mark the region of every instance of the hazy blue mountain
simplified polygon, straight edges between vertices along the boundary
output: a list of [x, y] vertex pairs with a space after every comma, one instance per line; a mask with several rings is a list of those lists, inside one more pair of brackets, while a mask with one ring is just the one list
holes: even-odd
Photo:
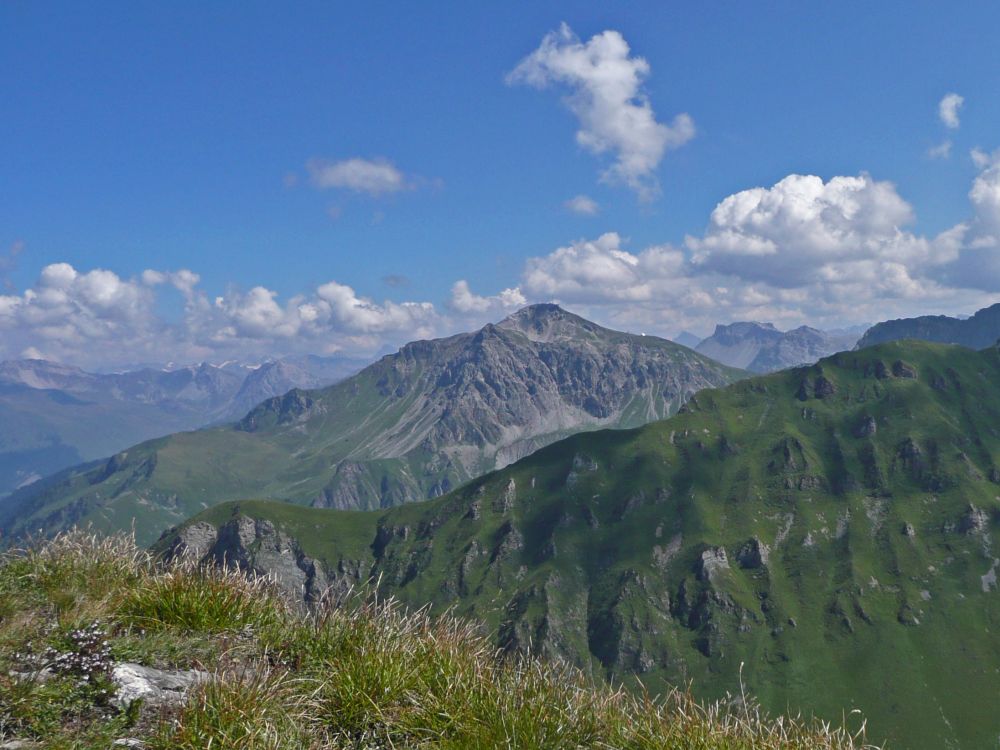
[[915, 339], [943, 343], [958, 344], [976, 349], [980, 349], [995, 344], [1000, 337], [1000, 302], [978, 311], [970, 317], [951, 317], [942, 315], [924, 316], [906, 319], [897, 319], [878, 323], [866, 331], [857, 344], [858, 348], [901, 339]]
[[218, 366], [210, 364], [164, 369], [145, 368], [117, 373], [96, 373], [44, 360], [20, 360], [0, 362], [0, 496], [63, 468], [114, 453], [130, 445], [166, 434], [239, 419], [260, 402], [298, 387], [318, 387], [330, 384], [361, 368], [363, 362], [345, 358], [303, 357], [254, 365], [228, 363]]
[[757, 373], [764, 373], [812, 363], [837, 352], [852, 349], [861, 333], [848, 331], [828, 332], [805, 326], [788, 331], [780, 331], [770, 323], [748, 322], [737, 322], [727, 325], [717, 325], [713, 334], [699, 343], [694, 349], [699, 352], [728, 365]]

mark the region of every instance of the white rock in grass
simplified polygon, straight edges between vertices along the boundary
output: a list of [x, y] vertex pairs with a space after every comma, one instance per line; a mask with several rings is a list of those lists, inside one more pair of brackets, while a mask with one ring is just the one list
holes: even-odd
[[188, 689], [194, 685], [208, 679], [208, 673], [191, 670], [187, 671], [165, 671], [130, 663], [121, 663], [114, 666], [112, 677], [118, 689], [114, 700], [120, 706], [125, 707], [135, 700], [142, 699], [149, 704], [159, 705], [184, 703]]

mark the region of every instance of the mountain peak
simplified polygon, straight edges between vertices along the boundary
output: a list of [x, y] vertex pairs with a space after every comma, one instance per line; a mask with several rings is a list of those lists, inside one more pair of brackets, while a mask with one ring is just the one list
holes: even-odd
[[748, 333], [756, 330], [774, 333], [780, 333], [771, 322], [745, 321], [738, 321], [728, 324], [717, 324], [713, 336], [732, 334], [746, 335]]
[[528, 321], [544, 320], [569, 315], [558, 304], [552, 303], [538, 303], [523, 307], [502, 320], [497, 325], [503, 326], [505, 324], [521, 324]]
[[553, 303], [539, 303], [522, 308], [496, 324], [497, 329], [520, 331], [533, 341], [545, 342], [568, 337], [578, 337], [582, 334], [592, 335], [601, 329], [595, 324], [565, 310]]

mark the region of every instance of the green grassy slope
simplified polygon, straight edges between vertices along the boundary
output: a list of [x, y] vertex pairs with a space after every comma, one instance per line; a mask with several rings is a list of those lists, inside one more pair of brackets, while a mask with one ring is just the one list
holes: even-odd
[[518, 327], [489, 326], [478, 333], [410, 344], [337, 385], [317, 391], [294, 390], [254, 408], [238, 425], [176, 434], [132, 447], [97, 467], [82, 467], [15, 494], [0, 507], [0, 529], [10, 537], [29, 531], [48, 534], [87, 522], [102, 532], [134, 528], [140, 543], [150, 543], [165, 529], [214, 504], [253, 496], [346, 508], [372, 509], [439, 495], [501, 464], [504, 450], [513, 459], [574, 432], [602, 426], [631, 427], [672, 414], [689, 394], [707, 385], [727, 384], [742, 374], [668, 341], [607, 330], [548, 305], [542, 312], [524, 322], [550, 326], [552, 339], [539, 340]]
[[[362, 747], [418, 750], [627, 748], [631, 750], [848, 750], [863, 748], [864, 738], [843, 729], [764, 715], [753, 702], [704, 704], [679, 691], [655, 701], [596, 684], [566, 665], [500, 657], [470, 622], [401, 611], [394, 603], [368, 603], [355, 599], [311, 612], [288, 608], [267, 579], [185, 563], [163, 566], [122, 536], [100, 538], [76, 532], [0, 557], [0, 747], [57, 750], [104, 750], [120, 746], [165, 750], [357, 750]], [[124, 690], [122, 673], [144, 668], [202, 671], [199, 679], [171, 700]], [[189, 676], [185, 671], [168, 675], [175, 688]]]
[[[989, 708], [1000, 687], [1000, 618], [998, 513], [1000, 504], [1000, 352], [901, 341], [832, 357], [817, 364], [701, 393], [677, 416], [632, 431], [586, 433], [560, 442], [444, 497], [340, 522], [339, 515], [265, 503], [218, 507], [200, 518], [218, 525], [237, 514], [268, 518], [332, 571], [345, 557], [359, 561], [386, 593], [416, 607], [427, 603], [487, 622], [504, 646], [566, 657], [587, 671], [656, 688], [692, 680], [696, 694], [710, 698], [739, 689], [740, 664], [747, 687], [771, 710], [813, 713], [835, 720], [852, 707], [864, 709], [873, 737], [906, 748], [993, 747], [1000, 732], [1000, 718]], [[358, 545], [359, 533], [368, 533], [368, 546]]]

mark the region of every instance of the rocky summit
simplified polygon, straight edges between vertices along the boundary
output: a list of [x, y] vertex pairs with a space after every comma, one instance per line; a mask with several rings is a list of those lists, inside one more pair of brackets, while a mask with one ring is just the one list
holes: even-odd
[[701, 341], [694, 349], [699, 352], [726, 364], [757, 373], [771, 372], [791, 367], [814, 363], [821, 358], [852, 348], [857, 340], [857, 335], [847, 332], [828, 332], [805, 326], [788, 331], [779, 331], [772, 323], [738, 322], [727, 325], [717, 325], [712, 336]]
[[899, 748], [990, 747], [1000, 732], [1000, 718], [981, 709], [983, 696], [1000, 692], [1000, 615], [998, 515], [1000, 511], [1000, 352], [908, 341], [839, 354], [810, 367], [788, 370], [697, 394], [675, 417], [633, 430], [586, 433], [563, 440], [439, 499], [376, 512], [340, 512], [250, 501], [214, 507], [169, 533], [158, 543], [160, 552], [275, 574], [287, 593], [306, 601], [368, 584], [412, 606], [447, 610], [484, 622], [498, 647], [565, 659], [594, 675], [658, 690], [691, 682], [697, 695], [716, 698], [745, 689], [773, 711], [801, 712], [838, 722], [855, 707], [867, 718], [870, 738]]
[[697, 390], [731, 383], [743, 374], [666, 340], [608, 330], [552, 305], [535, 305], [481, 330], [436, 340], [413, 342], [333, 387], [316, 391], [294, 390], [261, 403], [234, 426], [178, 434], [138, 445], [101, 462], [71, 470], [16, 493], [0, 510], [0, 526], [7, 535], [29, 531], [50, 533], [74, 524], [91, 523], [104, 530], [135, 528], [139, 540], [152, 541], [162, 530], [213, 504], [252, 496], [280, 499], [317, 507], [372, 509], [440, 495], [481, 474], [507, 465], [545, 445], [580, 430], [633, 427], [674, 414]]

